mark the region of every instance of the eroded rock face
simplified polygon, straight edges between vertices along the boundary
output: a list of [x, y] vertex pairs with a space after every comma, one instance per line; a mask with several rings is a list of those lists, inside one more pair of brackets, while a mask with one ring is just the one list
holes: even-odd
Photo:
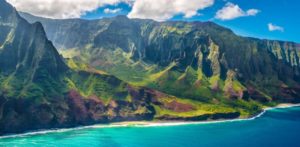
[[[127, 83], [126, 87], [131, 98], [131, 100], [114, 100], [112, 99], [105, 101], [95, 95], [92, 95], [87, 98], [81, 95], [79, 91], [74, 88], [68, 92], [64, 98], [55, 95], [51, 100], [44, 100], [38, 103], [28, 100], [23, 100], [9, 99], [6, 101], [2, 101], [3, 111], [2, 119], [0, 119], [0, 134], [11, 133], [20, 133], [29, 130], [44, 129], [68, 127], [74, 127], [80, 125], [89, 125], [99, 123], [105, 123], [123, 121], [153, 120], [156, 111], [152, 105], [157, 105], [163, 109], [167, 109], [176, 113], [183, 113], [198, 110], [194, 105], [182, 103], [176, 100], [175, 97], [171, 97], [163, 93], [147, 88], [137, 88]], [[189, 121], [226, 118], [235, 118], [239, 116], [239, 112], [235, 113], [221, 114], [215, 114], [190, 117], [182, 117], [166, 115], [155, 119], [168, 120], [185, 120]], [[165, 99], [166, 97], [171, 102], [162, 101], [159, 99]]]
[[[179, 101], [172, 101], [177, 98], [148, 88], [133, 86], [111, 75], [105, 74], [104, 72], [96, 71], [85, 65], [77, 65], [83, 68], [72, 69], [77, 66], [74, 62], [69, 68], [65, 62], [54, 47], [51, 41], [48, 40], [43, 27], [41, 23], [30, 24], [19, 16], [18, 12], [9, 4], [4, 0], [0, 0], [0, 108], [0, 135], [7, 133], [19, 133], [30, 130], [72, 127], [80, 125], [89, 125], [97, 123], [106, 123], [120, 121], [152, 120], [157, 111], [153, 105], [159, 105], [161, 108], [176, 112], [188, 112], [196, 109], [194, 105], [181, 103]], [[118, 35], [127, 38], [139, 38], [140, 33], [132, 34], [131, 30], [137, 27], [131, 25], [126, 17], [120, 17], [108, 28], [117, 34], [111, 36], [107, 35], [99, 36], [95, 36], [95, 44], [102, 44], [104, 39], [110, 38], [112, 44], [117, 44], [128, 52], [135, 48], [141, 48], [133, 45], [141, 40], [128, 40], [116, 41], [113, 36]], [[186, 48], [180, 55], [180, 63], [185, 64], [192, 61], [186, 59], [193, 53], [190, 48]], [[140, 58], [140, 54], [135, 50], [132, 57], [135, 60]], [[113, 31], [124, 27], [127, 31], [119, 30], [123, 33]], [[172, 100], [169, 104], [161, 101], [163, 99]], [[108, 68], [115, 64], [109, 63], [104, 66]], [[161, 64], [168, 63], [162, 60]], [[159, 62], [162, 59], [156, 58]], [[184, 81], [189, 80], [184, 77]]]
[[[0, 134], [7, 133], [20, 133], [29, 130], [66, 127], [74, 127], [78, 125], [89, 125], [97, 123], [106, 123], [120, 121], [152, 120], [155, 114], [155, 110], [150, 104], [158, 99], [168, 95], [146, 88], [138, 89], [128, 84], [127, 86], [128, 92], [132, 98], [131, 102], [124, 100], [110, 100], [106, 102], [102, 100], [95, 95], [92, 95], [87, 98], [81, 95], [79, 91], [74, 88], [66, 94], [65, 99], [55, 95], [51, 100], [47, 101], [45, 100], [38, 104], [30, 100], [8, 99], [2, 97], [0, 102], [2, 110], [2, 119], [0, 119]], [[193, 106], [173, 102], [175, 103], [166, 104], [167, 107], [175, 111], [185, 112], [193, 110]]]
[[175, 101], [173, 101], [169, 103], [167, 102], [166, 101], [163, 105], [165, 108], [175, 112], [181, 113], [179, 112], [189, 112], [195, 110], [197, 110], [196, 107], [190, 104], [185, 104]]
[[181, 117], [177, 116], [165, 115], [157, 119], [166, 120], [176, 120], [193, 121], [197, 121], [210, 120], [227, 119], [232, 119], [236, 118], [240, 116], [240, 113], [238, 112], [234, 112], [236, 113], [219, 114], [218, 113], [216, 114], [207, 114], [199, 116], [191, 117]]
[[227, 98], [230, 99], [244, 98], [243, 97], [244, 93], [242, 89], [241, 89], [237, 91], [234, 90], [231, 82], [230, 84], [229, 84], [224, 88], [224, 92], [227, 94]]
[[77, 122], [80, 124], [87, 124], [92, 121], [91, 118], [90, 114], [89, 114], [87, 109], [85, 105], [86, 101], [86, 100], [76, 89], [72, 89], [72, 91], [68, 94], [67, 98], [66, 96], [68, 106], [73, 113]]
[[274, 95], [274, 99], [276, 100], [280, 100], [285, 101], [291, 103], [299, 103], [300, 101], [300, 87], [297, 85], [294, 86], [296, 87], [291, 88], [284, 85], [281, 85], [278, 87], [279, 91], [278, 95]]
[[[143, 100], [148, 98], [150, 103], [152, 97], [148, 92], [140, 92], [145, 90], [143, 89], [137, 89], [132, 86], [128, 84], [126, 87], [128, 88], [130, 96], [133, 102], [126, 101], [122, 100], [108, 100], [108, 102], [103, 101], [95, 95], [85, 98], [75, 89], [70, 92], [67, 97], [67, 103], [69, 107], [72, 111], [78, 124], [84, 125], [88, 124], [99, 123], [105, 123], [117, 121], [134, 120], [142, 120], [151, 119], [155, 113], [150, 111], [140, 113], [136, 113], [142, 107], [146, 107], [146, 110], [148, 110], [151, 104]], [[115, 94], [119, 95], [120, 93]]]
[[[298, 54], [299, 44], [257, 40], [238, 36], [228, 29], [222, 27], [210, 22], [156, 22], [148, 20], [131, 20], [124, 16], [88, 22], [85, 20], [69, 20], [65, 22], [79, 25], [67, 25], [81, 27], [68, 29], [76, 31], [78, 36], [63, 36], [62, 31], [69, 31], [56, 26], [48, 25], [46, 31], [56, 45], [70, 49], [77, 47], [85, 49], [86, 45], [93, 44], [93, 48], [87, 51], [81, 50], [83, 54], [92, 55], [87, 60], [91, 65], [108, 71], [115, 67], [121, 67], [123, 60], [116, 62], [110, 60], [110, 56], [104, 56], [113, 52], [115, 59], [123, 58], [124, 53], [130, 56], [134, 64], [128, 63], [131, 67], [138, 67], [136, 71], [148, 71], [135, 63], [145, 62], [162, 67], [168, 70], [155, 79], [159, 90], [180, 97], [186, 96], [191, 99], [196, 99], [201, 102], [213, 102], [217, 104], [222, 103], [223, 96], [230, 100], [234, 101], [240, 98], [247, 100], [252, 99], [264, 103], [277, 100], [287, 102], [300, 102], [300, 86], [283, 85], [275, 87], [277, 93], [263, 93], [262, 85], [276, 86], [278, 81], [282, 83], [299, 82], [299, 56], [294, 56], [289, 60], [288, 56]], [[47, 38], [43, 26], [39, 23], [30, 24], [20, 17], [15, 9], [4, 1], [0, 0], [0, 110], [0, 133], [17, 133], [29, 130], [66, 127], [119, 121], [152, 120], [156, 113], [153, 104], [177, 114], [196, 110], [195, 106], [174, 100], [169, 102], [160, 100], [165, 98], [173, 99], [169, 95], [144, 87], [136, 87], [126, 83], [113, 76], [87, 71], [73, 71], [66, 65], [51, 42]], [[192, 117], [184, 117], [165, 115], [155, 119], [170, 120], [201, 120], [227, 118], [235, 118], [239, 116], [240, 112], [209, 114]], [[114, 72], [117, 76], [128, 76], [128, 71], [124, 75], [119, 69]], [[116, 48], [121, 50], [120, 55], [114, 54]], [[91, 95], [84, 97], [82, 93], [87, 91]], [[82, 28], [97, 31], [81, 31]], [[79, 36], [87, 36], [91, 39], [83, 39]], [[82, 56], [78, 55], [74, 60], [80, 60]], [[285, 48], [292, 48], [288, 53]], [[54, 33], [49, 35], [49, 30]], [[219, 97], [218, 93], [224, 94]], [[123, 88], [120, 83], [125, 84]], [[179, 90], [185, 88], [184, 92]], [[235, 81], [235, 85], [230, 81]], [[252, 85], [248, 83], [256, 82]], [[87, 84], [92, 86], [87, 88]], [[58, 20], [50, 20], [54, 22]]]
[[300, 101], [300, 88], [296, 86], [292, 88], [290, 87], [288, 87], [283, 84], [275, 88], [279, 90], [278, 91], [276, 94], [271, 95], [272, 101], [269, 97], [269, 99], [261, 93], [254, 88], [250, 86], [247, 87], [247, 92], [245, 93], [244, 94], [243, 98], [246, 99], [250, 98], [254, 100], [256, 100], [262, 102], [276, 101], [280, 101], [290, 103], [299, 103]]
[[263, 102], [268, 102], [268, 100], [265, 96], [260, 93], [254, 88], [250, 86], [248, 86], [247, 89], [248, 90], [247, 94], [248, 98], [253, 98], [251, 99], [257, 100]]

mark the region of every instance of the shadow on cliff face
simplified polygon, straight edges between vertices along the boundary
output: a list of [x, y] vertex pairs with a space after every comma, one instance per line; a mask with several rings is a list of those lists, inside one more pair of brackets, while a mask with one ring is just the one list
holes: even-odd
[[[55, 96], [46, 103], [37, 104], [33, 99], [17, 99], [9, 98], [9, 100], [3, 97], [0, 98], [1, 112], [0, 129], [2, 133], [20, 133], [29, 130], [44, 129], [57, 128], [74, 127], [80, 125], [90, 125], [98, 123], [106, 123], [124, 121], [129, 121], [152, 120], [155, 114], [155, 110], [151, 105], [152, 99], [156, 99], [166, 95], [150, 89], [138, 89], [128, 84], [126, 88], [130, 91], [126, 95], [129, 93], [132, 99], [132, 102], [121, 100], [113, 100], [103, 101], [95, 95], [91, 95], [90, 97], [86, 98], [81, 95], [80, 92], [74, 89], [67, 93], [65, 98]], [[115, 94], [120, 96], [120, 92]]]

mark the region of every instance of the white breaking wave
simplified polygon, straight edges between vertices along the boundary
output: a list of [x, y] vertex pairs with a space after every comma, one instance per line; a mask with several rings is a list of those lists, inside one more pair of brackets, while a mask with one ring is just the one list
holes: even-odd
[[0, 139], [5, 138], [17, 137], [21, 137], [31, 135], [35, 135], [52, 133], [59, 132], [64, 132], [76, 130], [92, 128], [107, 128], [126, 127], [154, 127], [173, 126], [191, 125], [202, 124], [220, 123], [229, 122], [242, 121], [246, 121], [253, 120], [260, 117], [267, 111], [275, 109], [285, 108], [296, 107], [300, 106], [300, 104], [295, 105], [283, 106], [263, 109], [262, 112], [255, 116], [250, 118], [241, 118], [229, 120], [210, 121], [182, 122], [171, 122], [153, 123], [149, 123], [148, 125], [146, 121], [145, 124], [114, 124], [102, 125], [82, 126], [77, 127], [73, 128], [61, 129], [41, 130], [39, 130], [28, 132], [21, 134], [17, 134], [1, 136]]

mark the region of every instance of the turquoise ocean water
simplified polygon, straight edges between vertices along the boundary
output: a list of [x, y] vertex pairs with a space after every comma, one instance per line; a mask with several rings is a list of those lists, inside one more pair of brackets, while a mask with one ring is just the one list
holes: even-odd
[[91, 128], [85, 128], [70, 130], [61, 130], [46, 132], [34, 133], [25, 135], [2, 138], [0, 140], [0, 147], [12, 146], [25, 147], [87, 147], [91, 146], [96, 147], [199, 147], [203, 146], [206, 147], [255, 147], [259, 146], [286, 147], [300, 146], [300, 107], [294, 107], [290, 108], [284, 108], [268, 110], [262, 115], [252, 120], [247, 120], [231, 121], [215, 123], [193, 124], [173, 126], [95, 126]]

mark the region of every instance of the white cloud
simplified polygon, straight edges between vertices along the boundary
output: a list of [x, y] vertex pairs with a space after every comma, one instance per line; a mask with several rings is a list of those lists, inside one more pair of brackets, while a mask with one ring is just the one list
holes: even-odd
[[254, 16], [261, 11], [258, 10], [256, 9], [251, 9], [247, 11], [247, 16]]
[[115, 5], [121, 2], [122, 1], [129, 1], [127, 0], [6, 0], [10, 3], [20, 11], [26, 12], [30, 13], [34, 15], [50, 18], [78, 18], [83, 15], [84, 15], [88, 12], [94, 11], [95, 10], [106, 5]]
[[104, 13], [113, 13], [113, 14], [121, 11], [122, 9], [121, 8], [113, 9], [106, 8], [105, 10], [104, 8]]
[[226, 20], [230, 20], [241, 17], [250, 16], [254, 16], [261, 11], [258, 10], [256, 9], [251, 9], [247, 11], [246, 12], [242, 10], [239, 6], [232, 3], [228, 2], [223, 8], [216, 13], [215, 18], [216, 19]]
[[[176, 15], [183, 14], [185, 18], [190, 18], [199, 15], [198, 11], [213, 5], [215, 0], [151, 0], [6, 0], [10, 3], [20, 11], [28, 12], [34, 15], [50, 18], [78, 18], [83, 15], [89, 12], [96, 10], [100, 7], [104, 7], [107, 5], [116, 5], [122, 2], [127, 4], [132, 7], [132, 11], [128, 13], [128, 17], [133, 18], [141, 18], [154, 19], [160, 21], [166, 20], [171, 18]], [[107, 9], [107, 13], [111, 12], [112, 13], [116, 11], [110, 11], [110, 9]]]
[[269, 31], [274, 31], [278, 30], [284, 32], [284, 28], [279, 26], [274, 25], [271, 23], [268, 24]]
[[132, 10], [128, 15], [129, 18], [139, 18], [152, 19], [160, 21], [163, 21], [171, 18], [176, 15], [181, 14], [183, 14], [185, 18], [190, 18], [194, 16], [198, 15], [198, 11], [211, 6], [214, 4], [214, 0], [162, 0], [136, 0], [132, 6]]

